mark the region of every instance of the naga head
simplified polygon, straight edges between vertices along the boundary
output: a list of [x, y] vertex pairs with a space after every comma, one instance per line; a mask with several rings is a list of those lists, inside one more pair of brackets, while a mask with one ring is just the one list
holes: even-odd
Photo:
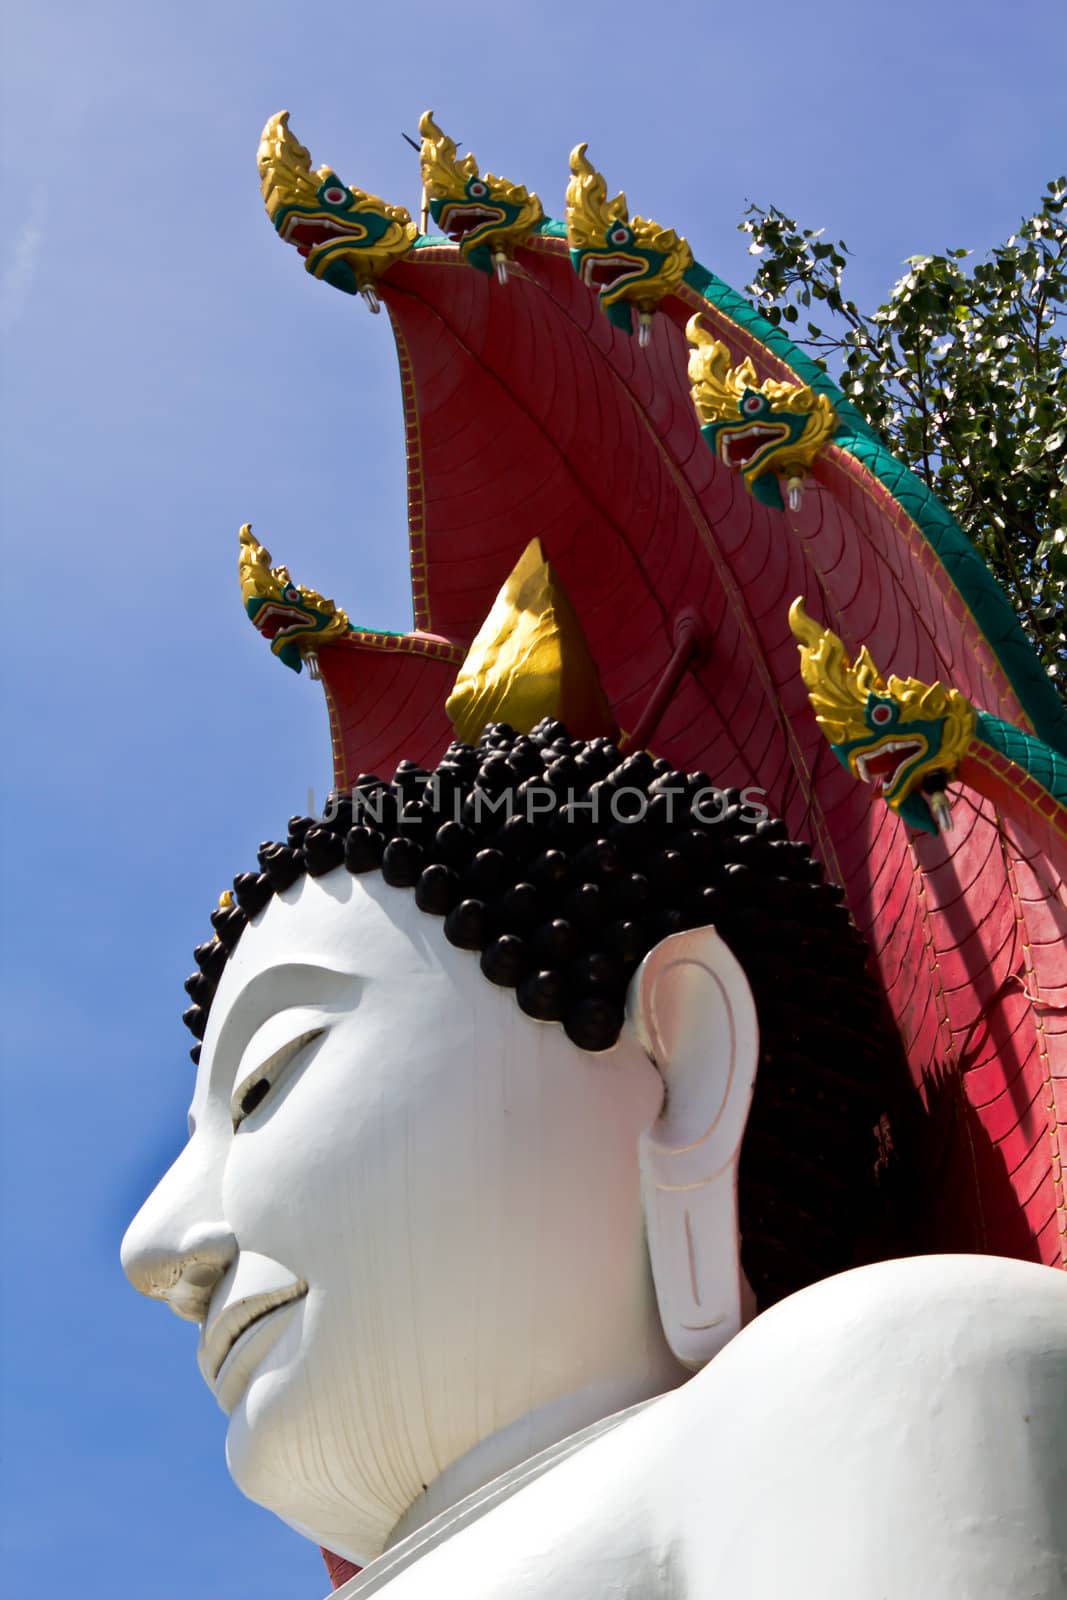
[[699, 313], [691, 318], [685, 330], [690, 343], [689, 372], [692, 397], [706, 442], [724, 465], [741, 474], [746, 487], [758, 500], [777, 509], [784, 509], [779, 480], [805, 477], [819, 449], [831, 438], [837, 419], [829, 400], [809, 387], [767, 380], [760, 384], [750, 358], [731, 368], [728, 348], [702, 328]]
[[459, 159], [455, 142], [437, 126], [429, 109], [420, 119], [420, 167], [426, 198], [432, 219], [459, 248], [465, 260], [488, 273], [496, 256], [509, 256], [541, 222], [544, 214], [539, 197], [521, 186], [490, 174], [482, 175], [472, 152]]
[[630, 218], [624, 192], [609, 200], [605, 179], [587, 159], [585, 143], [576, 146], [570, 157], [571, 176], [566, 195], [566, 224], [572, 264], [584, 283], [596, 292], [601, 306], [616, 325], [630, 331], [632, 305], [647, 316], [665, 295], [675, 290], [694, 260], [688, 242], [674, 231], [639, 217]]
[[976, 726], [976, 712], [960, 693], [937, 682], [929, 686], [914, 678], [882, 677], [865, 645], [850, 664], [841, 638], [809, 617], [801, 597], [790, 607], [789, 622], [800, 649], [801, 673], [818, 723], [839, 762], [856, 777], [876, 787], [887, 804], [913, 826], [935, 833], [938, 827], [920, 787], [936, 773], [941, 781], [937, 788], [956, 771]]
[[315, 652], [318, 646], [341, 637], [349, 631], [349, 622], [345, 613], [316, 591], [294, 584], [286, 566], [271, 567], [271, 553], [254, 539], [250, 524], [245, 524], [240, 531], [239, 576], [246, 612], [255, 627], [270, 643], [272, 652], [294, 671], [299, 672], [304, 659]]
[[257, 162], [266, 209], [280, 237], [299, 251], [310, 273], [351, 295], [366, 290], [391, 263], [409, 251], [417, 236], [417, 229], [405, 207], [394, 206], [365, 191], [345, 184], [331, 168], [324, 166], [312, 171], [309, 151], [299, 143], [288, 127], [289, 112], [283, 111], [270, 118], [262, 133]]

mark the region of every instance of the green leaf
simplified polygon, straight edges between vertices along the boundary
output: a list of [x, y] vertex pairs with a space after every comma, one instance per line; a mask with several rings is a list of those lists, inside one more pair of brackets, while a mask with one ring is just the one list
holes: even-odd
[[740, 229], [749, 234], [758, 263], [750, 290], [771, 322], [798, 326], [801, 308], [816, 302], [830, 315], [828, 328], [807, 320], [805, 341], [823, 367], [828, 365], [860, 412], [905, 463], [924, 475], [1003, 584], [1060, 692], [1067, 693], [1067, 419], [1067, 238], [1067, 178], [1050, 181], [1039, 206], [1007, 241], [977, 259], [963, 246], [908, 258], [906, 271], [879, 306], [862, 313], [841, 286], [848, 250], [843, 240], [832, 246], [821, 229], [803, 227], [776, 207], [747, 206]]

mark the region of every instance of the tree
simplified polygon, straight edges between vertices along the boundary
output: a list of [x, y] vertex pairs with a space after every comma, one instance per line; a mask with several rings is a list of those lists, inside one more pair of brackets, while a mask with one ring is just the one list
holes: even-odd
[[[760, 260], [748, 292], [771, 321], [785, 326], [836, 378], [847, 396], [895, 454], [927, 483], [975, 544], [1009, 597], [1060, 694], [1067, 698], [1067, 347], [1064, 313], [1067, 305], [1067, 178], [1050, 183], [1038, 211], [1023, 221], [1017, 233], [968, 270], [971, 252], [961, 249], [913, 257], [885, 303], [869, 314], [860, 311], [842, 287], [849, 253], [843, 240], [833, 244], [777, 209], [749, 205], [740, 228], [752, 237], [750, 252]], [[830, 318], [808, 319], [824, 310]]]

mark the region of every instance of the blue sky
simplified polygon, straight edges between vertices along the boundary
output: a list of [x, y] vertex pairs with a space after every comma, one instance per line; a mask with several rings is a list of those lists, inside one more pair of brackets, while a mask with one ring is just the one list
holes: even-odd
[[570, 147], [580, 139], [635, 209], [686, 232], [700, 260], [740, 286], [749, 262], [735, 225], [748, 198], [773, 203], [849, 242], [856, 299], [880, 298], [908, 253], [1002, 238], [1064, 163], [1065, 28], [1056, 4], [904, 0], [900, 3], [616, 4], [368, 4], [37, 0], [7, 22], [0, 319], [5, 339], [2, 450], [7, 609], [4, 794], [3, 1279], [4, 1568], [13, 1595], [75, 1573], [83, 1598], [315, 1600], [328, 1586], [316, 1551], [238, 1495], [223, 1466], [224, 1421], [195, 1369], [195, 1330], [136, 1296], [120, 1274], [117, 1249], [126, 1220], [180, 1145], [191, 1082], [180, 987], [218, 892], [330, 775], [322, 694], [275, 662], [243, 617], [236, 582], [236, 530], [244, 519], [292, 571], [373, 627], [409, 625], [399, 384], [387, 322], [309, 278], [270, 234], [253, 162], [263, 120], [284, 105], [316, 162], [416, 210], [417, 159], [400, 138], [426, 106], [488, 166], [536, 189], [560, 215]]

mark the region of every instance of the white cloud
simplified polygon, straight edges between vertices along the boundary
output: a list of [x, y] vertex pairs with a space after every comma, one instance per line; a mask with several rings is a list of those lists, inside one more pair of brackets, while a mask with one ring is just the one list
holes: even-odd
[[32, 196], [27, 217], [15, 237], [9, 260], [5, 265], [0, 280], [0, 327], [6, 333], [20, 320], [31, 293], [44, 237], [45, 192], [41, 187]]

